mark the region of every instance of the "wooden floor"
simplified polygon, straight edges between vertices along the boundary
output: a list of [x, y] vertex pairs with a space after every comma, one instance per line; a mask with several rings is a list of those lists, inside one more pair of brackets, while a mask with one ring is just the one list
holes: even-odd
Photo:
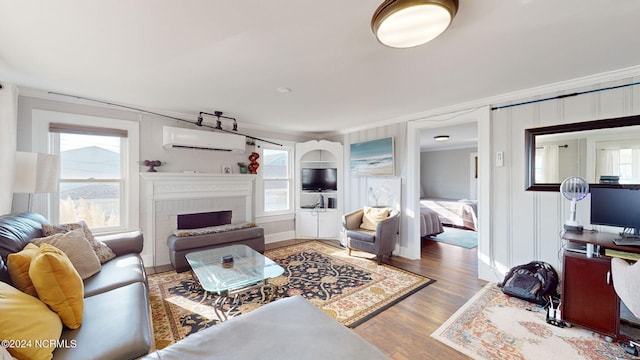
[[[422, 240], [422, 258], [418, 260], [410, 260], [398, 257], [385, 258], [384, 262], [403, 269], [429, 277], [437, 281], [405, 299], [354, 329], [354, 331], [376, 346], [390, 358], [399, 360], [432, 359], [470, 359], [468, 357], [434, 339], [429, 336], [460, 307], [487, 283], [477, 278], [477, 249], [469, 249], [427, 240]], [[297, 241], [293, 240], [266, 245], [268, 249], [287, 245]]]

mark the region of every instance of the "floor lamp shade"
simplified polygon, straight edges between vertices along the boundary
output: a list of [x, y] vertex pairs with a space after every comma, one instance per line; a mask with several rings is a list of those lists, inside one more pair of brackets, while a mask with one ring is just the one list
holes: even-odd
[[26, 193], [30, 194], [43, 193], [50, 193], [58, 191], [59, 169], [59, 156], [55, 155], [40, 153], [20, 152], [16, 152], [16, 164], [14, 182], [14, 193]]

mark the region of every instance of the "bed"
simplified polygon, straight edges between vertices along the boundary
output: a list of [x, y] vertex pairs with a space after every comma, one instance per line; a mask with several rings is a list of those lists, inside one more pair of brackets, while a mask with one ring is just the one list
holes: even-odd
[[432, 198], [422, 198], [420, 201], [421, 208], [427, 208], [437, 213], [442, 224], [464, 228], [477, 231], [477, 201], [469, 200], [442, 199]]
[[443, 226], [438, 214], [434, 211], [421, 205], [420, 210], [421, 227], [420, 234], [421, 237], [434, 236], [443, 232], [444, 232]]

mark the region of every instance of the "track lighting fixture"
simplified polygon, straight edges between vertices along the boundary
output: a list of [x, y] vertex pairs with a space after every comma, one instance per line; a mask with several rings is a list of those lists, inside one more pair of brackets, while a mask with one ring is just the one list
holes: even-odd
[[200, 112], [198, 118], [198, 120], [195, 125], [202, 126], [202, 115], [208, 115], [214, 117], [216, 117], [216, 124], [213, 128], [217, 130], [223, 131], [227, 131], [229, 130], [225, 130], [222, 126], [222, 119], [226, 119], [231, 120], [233, 121], [232, 130], [235, 132], [239, 131], [238, 130], [238, 125], [236, 119], [234, 118], [223, 116], [223, 112], [219, 111], [214, 111], [214, 113]]

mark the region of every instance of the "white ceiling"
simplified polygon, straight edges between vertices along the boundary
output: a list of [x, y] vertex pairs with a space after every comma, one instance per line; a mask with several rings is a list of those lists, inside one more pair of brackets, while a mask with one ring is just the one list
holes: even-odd
[[[198, 112], [223, 111], [226, 116], [237, 118], [240, 127], [267, 127], [274, 130], [324, 133], [364, 127], [368, 125], [405, 118], [436, 109], [534, 87], [640, 65], [639, 29], [640, 0], [460, 0], [460, 9], [450, 29], [434, 41], [412, 49], [390, 49], [378, 43], [370, 30], [370, 19], [381, 0], [268, 0], [223, 1], [219, 0], [146, 0], [124, 1], [85, 0], [0, 0], [0, 79], [27, 88], [71, 94], [184, 115], [195, 121]], [[291, 94], [278, 93], [277, 87], [292, 88]]]

